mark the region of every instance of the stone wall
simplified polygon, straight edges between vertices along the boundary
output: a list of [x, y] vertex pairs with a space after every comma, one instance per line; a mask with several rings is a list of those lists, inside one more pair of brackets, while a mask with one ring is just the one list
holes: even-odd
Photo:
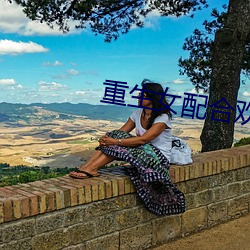
[[137, 196], [133, 187], [128, 177], [122, 174], [121, 169], [109, 170], [103, 170], [100, 177], [86, 180], [78, 180], [67, 177], [63, 177], [8, 187], [0, 188], [0, 250], [28, 249], [46, 250], [61, 249], [67, 250], [94, 249], [130, 249], [145, 249], [165, 243], [171, 239], [185, 236], [203, 229], [208, 228], [243, 215], [250, 212], [250, 146], [241, 147], [205, 153], [194, 156], [194, 163], [186, 166], [171, 166], [170, 173], [174, 183], [186, 194], [187, 212], [178, 215], [157, 217], [146, 210]]

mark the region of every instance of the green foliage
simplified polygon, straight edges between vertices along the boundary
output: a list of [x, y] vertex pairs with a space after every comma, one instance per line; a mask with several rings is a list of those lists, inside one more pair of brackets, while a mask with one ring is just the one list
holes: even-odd
[[89, 26], [95, 34], [105, 34], [105, 41], [109, 42], [113, 39], [117, 39], [120, 35], [128, 32], [134, 24], [135, 26], [142, 27], [143, 25], [143, 20], [147, 15], [149, 13], [156, 10], [163, 16], [182, 16], [207, 6], [207, 0], [170, 0], [166, 1], [136, 0], [126, 0], [122, 1], [114, 0], [106, 0], [102, 1], [96, 0], [79, 0], [81, 1], [74, 0], [70, 1], [60, 0], [48, 0], [44, 1], [30, 0], [7, 0], [10, 2], [14, 2], [23, 7], [24, 13], [32, 20], [38, 20], [47, 23], [52, 29], [56, 23], [63, 32], [69, 32], [69, 22], [75, 21], [77, 28], [82, 29]]
[[[224, 27], [225, 23], [227, 19], [227, 7], [225, 4], [223, 7], [225, 11], [220, 13], [214, 8], [211, 14], [213, 21], [208, 21], [206, 20], [203, 22], [204, 30], [195, 29], [193, 33], [190, 37], [186, 38], [183, 47], [184, 51], [189, 51], [189, 58], [185, 59], [181, 58], [179, 59], [180, 73], [182, 75], [186, 74], [190, 79], [194, 86], [197, 91], [202, 90], [205, 92], [209, 91], [212, 69], [212, 65], [211, 61], [212, 57], [212, 50], [214, 42], [214, 37], [216, 32]], [[245, 52], [243, 60], [241, 69], [243, 74], [248, 78], [250, 74], [250, 36], [245, 47]]]
[[236, 143], [235, 142], [234, 147], [237, 147], [250, 144], [250, 137], [245, 137], [241, 139]]
[[31, 182], [39, 180], [47, 179], [52, 178], [63, 176], [76, 169], [77, 168], [66, 168], [68, 167], [62, 168], [52, 169], [49, 167], [32, 167], [22, 166], [24, 165], [11, 167], [10, 168], [9, 164], [4, 163], [0, 163], [0, 186], [3, 186], [12, 185]]

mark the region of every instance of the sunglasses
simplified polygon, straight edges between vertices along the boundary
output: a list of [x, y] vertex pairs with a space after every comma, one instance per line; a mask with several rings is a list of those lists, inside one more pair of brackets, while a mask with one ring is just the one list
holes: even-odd
[[[139, 97], [143, 96], [141, 94], [143, 93], [139, 92], [138, 94], [138, 98]], [[143, 97], [147, 97], [147, 94], [145, 93], [144, 92]]]

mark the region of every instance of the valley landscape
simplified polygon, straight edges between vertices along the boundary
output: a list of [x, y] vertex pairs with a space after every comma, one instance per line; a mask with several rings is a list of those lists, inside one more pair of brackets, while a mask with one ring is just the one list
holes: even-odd
[[[105, 134], [105, 132], [120, 128], [121, 126], [134, 109], [112, 105], [102, 106], [78, 104], [57, 104], [53, 105], [37, 104], [27, 105], [0, 103], [0, 163], [7, 163], [13, 166], [19, 165], [34, 166], [50, 166], [51, 168], [66, 167], [75, 167], [80, 165], [89, 158], [95, 148], [98, 144], [99, 137]], [[203, 121], [195, 119], [191, 120], [185, 118], [177, 117], [173, 119], [173, 135], [177, 136], [185, 140], [189, 145], [194, 153], [198, 153], [201, 148], [199, 137], [203, 126]], [[248, 123], [243, 126], [238, 122], [236, 126], [234, 139], [237, 141], [242, 138], [250, 136], [250, 124]]]

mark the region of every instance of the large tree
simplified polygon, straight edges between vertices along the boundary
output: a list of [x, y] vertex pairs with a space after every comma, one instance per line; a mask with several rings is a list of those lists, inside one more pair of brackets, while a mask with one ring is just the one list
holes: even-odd
[[[226, 22], [216, 33], [212, 48], [211, 61], [211, 78], [209, 90], [209, 101], [207, 111], [207, 115], [201, 137], [202, 145], [202, 151], [208, 151], [231, 147], [233, 140], [234, 126], [234, 122], [236, 114], [236, 107], [240, 78], [241, 67], [245, 49], [246, 41], [249, 36], [250, 18], [250, 0], [229, 0], [229, 5]], [[207, 6], [207, 0], [167, 0], [163, 1], [151, 0], [125, 0], [123, 1], [113, 0], [13, 0], [7, 0], [12, 1], [22, 6], [25, 13], [30, 19], [45, 22], [52, 27], [56, 23], [66, 33], [69, 29], [69, 21], [77, 21], [77, 28], [84, 28], [88, 26], [97, 34], [104, 34], [106, 42], [117, 39], [119, 35], [128, 32], [132, 25], [143, 26], [143, 18], [151, 11], [156, 10], [163, 16], [173, 15], [178, 16], [185, 15]], [[234, 110], [230, 110], [230, 123], [220, 121], [212, 120], [213, 107], [209, 106], [219, 101], [223, 96]], [[216, 119], [224, 119], [223, 114], [219, 114]]]
[[[202, 147], [202, 151], [208, 151], [231, 147], [233, 142], [234, 128], [234, 122], [236, 118], [237, 100], [240, 83], [240, 78], [246, 45], [250, 35], [250, 0], [230, 0], [226, 19], [223, 27], [216, 32], [213, 46], [212, 47], [212, 65], [211, 80], [209, 90], [209, 99], [208, 103], [207, 114], [201, 136]], [[217, 113], [217, 120], [213, 120], [214, 107], [209, 107], [221, 100], [223, 97], [232, 108], [227, 109], [223, 108], [215, 108], [222, 112], [229, 112], [230, 116], [229, 122], [219, 121], [220, 120], [225, 120], [225, 114], [221, 113]], [[225, 102], [218, 105], [230, 107]]]
[[[195, 87], [197, 91], [202, 90], [207, 93], [211, 91], [212, 95], [209, 101], [209, 105], [213, 104], [217, 101], [224, 97], [235, 110], [236, 106], [238, 88], [236, 82], [233, 82], [230, 74], [226, 74], [224, 67], [225, 62], [229, 68], [232, 62], [235, 68], [236, 67], [235, 63], [237, 62], [238, 71], [234, 71], [233, 68], [228, 69], [231, 74], [238, 74], [240, 69], [242, 78], [249, 79], [250, 75], [250, 32], [249, 21], [242, 19], [242, 23], [245, 27], [245, 38], [243, 38], [244, 50], [243, 56], [236, 51], [232, 50], [228, 45], [235, 46], [236, 44], [229, 29], [230, 25], [228, 18], [229, 13], [225, 4], [224, 6], [224, 10], [221, 14], [214, 8], [211, 14], [213, 21], [203, 21], [204, 30], [195, 29], [192, 35], [186, 39], [183, 49], [190, 52], [188, 58], [184, 59], [181, 57], [179, 61], [179, 66], [181, 66], [180, 73], [188, 76]], [[216, 150], [217, 149], [230, 147], [232, 144], [234, 127], [233, 123], [235, 116], [235, 111], [230, 112], [231, 124], [221, 124], [223, 121], [212, 121], [212, 109], [208, 106], [208, 115], [201, 138], [202, 144], [203, 146], [202, 151]], [[224, 64], [217, 62], [217, 68], [219, 65], [223, 66], [220, 73], [213, 70], [216, 58], [215, 50], [218, 49], [221, 54], [227, 47], [228, 56], [226, 53], [227, 58], [223, 57], [220, 53], [220, 57]], [[214, 35], [216, 34], [224, 40], [219, 45], [223, 47], [223, 51], [218, 46], [218, 37], [214, 41]], [[216, 113], [216, 119], [226, 119], [225, 114], [221, 113]], [[233, 28], [238, 29], [234, 31], [239, 33], [240, 26], [238, 22]], [[230, 53], [235, 52], [234, 58], [240, 56], [242, 57], [235, 61]], [[212, 83], [211, 80], [215, 73], [217, 74]], [[247, 11], [247, 6], [245, 6], [246, 15], [250, 15]], [[225, 108], [219, 109], [215, 109], [228, 112]], [[236, 21], [235, 18], [231, 17], [231, 21]], [[245, 83], [245, 79], [240, 82]], [[218, 79], [220, 75], [222, 79]], [[228, 93], [223, 91], [229, 91]]]

